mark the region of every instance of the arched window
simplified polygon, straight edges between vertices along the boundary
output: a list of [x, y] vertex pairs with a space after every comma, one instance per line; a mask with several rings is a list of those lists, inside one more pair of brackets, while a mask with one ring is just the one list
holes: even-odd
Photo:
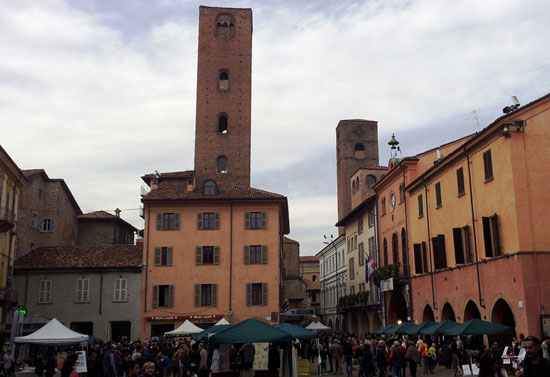
[[356, 186], [355, 181], [356, 180], [352, 181], [352, 194], [355, 193], [356, 189]]
[[217, 187], [214, 181], [209, 180], [204, 183], [204, 194], [207, 195], [215, 195], [217, 192]]
[[373, 175], [367, 175], [366, 178], [366, 185], [368, 188], [372, 188], [376, 183], [376, 177]]
[[358, 191], [360, 190], [359, 185], [360, 184], [359, 177], [356, 177], [356, 190]]
[[217, 158], [217, 172], [220, 173], [227, 173], [227, 158], [222, 156], [221, 156]]
[[398, 237], [397, 233], [393, 233], [392, 236], [392, 252], [393, 262], [394, 264], [399, 262], [399, 258], [398, 241]]
[[227, 134], [228, 132], [228, 118], [226, 114], [223, 113], [218, 115], [218, 125], [217, 130], [218, 134]]
[[361, 143], [356, 143], [354, 147], [354, 158], [365, 158], [365, 148], [363, 144]]
[[387, 240], [388, 239], [384, 238], [383, 243], [383, 256], [384, 266], [387, 265], [388, 265], [388, 249]]
[[221, 38], [228, 39], [234, 37], [235, 33], [235, 21], [232, 15], [228, 14], [220, 14], [216, 19], [216, 37]]
[[221, 90], [228, 90], [229, 88], [229, 74], [228, 70], [224, 69], [219, 71], [218, 80], [218, 88]]

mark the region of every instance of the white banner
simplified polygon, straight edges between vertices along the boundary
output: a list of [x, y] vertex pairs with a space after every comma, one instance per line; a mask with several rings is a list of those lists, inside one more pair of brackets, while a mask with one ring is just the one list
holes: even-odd
[[380, 288], [381, 292], [390, 291], [394, 290], [393, 289], [393, 278], [388, 278], [390, 279], [382, 280], [380, 283]]

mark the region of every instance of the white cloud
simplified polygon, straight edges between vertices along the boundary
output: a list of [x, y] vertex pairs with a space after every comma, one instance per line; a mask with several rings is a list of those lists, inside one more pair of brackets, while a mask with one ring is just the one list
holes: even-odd
[[[440, 1], [374, 0], [366, 2], [242, 2], [224, 5], [254, 8], [253, 67], [253, 177], [253, 183], [259, 187], [292, 177], [289, 195], [293, 235], [310, 254], [323, 233], [333, 232], [336, 215], [334, 172], [324, 173], [328, 164], [333, 164], [335, 127], [340, 119], [363, 118], [379, 120], [379, 134], [388, 135], [392, 130], [414, 136], [413, 129], [453, 128], [453, 136], [462, 123], [465, 134], [475, 130], [474, 122], [462, 120], [471, 109], [478, 109], [482, 127], [494, 119], [514, 94], [524, 103], [548, 92], [550, 81], [550, 27], [550, 3], [538, 1]], [[198, 20], [198, 3], [172, 1], [158, 2], [95, 2], [85, 8], [59, 0], [44, 2], [22, 1], [4, 3], [0, 11], [0, 119], [1, 143], [22, 168], [45, 168], [51, 177], [64, 177], [84, 210], [139, 207], [139, 176], [147, 172], [191, 169], [193, 164]], [[430, 139], [400, 140], [402, 144], [429, 146], [445, 142], [445, 132], [436, 132]], [[141, 221], [136, 214], [130, 218], [138, 227]], [[315, 187], [309, 197], [307, 187]]]

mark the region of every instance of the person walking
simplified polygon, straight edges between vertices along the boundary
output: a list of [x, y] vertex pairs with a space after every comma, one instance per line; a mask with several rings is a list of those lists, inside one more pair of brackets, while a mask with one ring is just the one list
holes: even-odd
[[10, 377], [12, 377], [14, 369], [14, 364], [15, 362], [13, 353], [11, 348], [8, 348], [8, 349], [4, 354], [2, 357], [5, 376]]
[[375, 364], [374, 357], [369, 344], [365, 344], [363, 347], [363, 353], [361, 357], [361, 361], [359, 373], [358, 377], [372, 377], [375, 372]]
[[375, 360], [379, 371], [379, 377], [386, 377], [387, 374], [388, 356], [387, 350], [385, 342], [382, 340], [378, 343], [378, 347], [377, 347]]
[[524, 347], [526, 351], [525, 364], [523, 371], [519, 371], [516, 373], [516, 377], [535, 377], [550, 376], [550, 360], [544, 358], [542, 352], [541, 345], [541, 341], [537, 338], [533, 336], [524, 337]]
[[401, 377], [401, 372], [403, 361], [403, 356], [399, 341], [395, 341], [391, 349], [390, 354], [390, 361], [391, 373], [392, 377]]
[[343, 351], [342, 347], [339, 343], [339, 339], [334, 339], [334, 341], [330, 348], [330, 350], [332, 357], [332, 368], [333, 374], [338, 374], [343, 375], [342, 364]]
[[435, 347], [435, 343], [431, 343], [433, 344], [428, 348], [427, 352], [428, 360], [429, 371], [433, 374], [435, 374], [435, 368], [437, 364], [437, 357]]
[[413, 343], [412, 342], [409, 346], [405, 355], [405, 359], [408, 361], [410, 370], [410, 376], [412, 377], [416, 377], [416, 374], [417, 366], [420, 362], [421, 361], [421, 357], [420, 353]]
[[495, 363], [492, 355], [488, 348], [488, 346], [484, 344], [482, 347], [482, 351], [479, 358], [479, 377], [494, 377], [495, 367]]
[[423, 374], [428, 374], [429, 372], [429, 364], [427, 352], [429, 347], [426, 338], [424, 338], [420, 344], [419, 351], [421, 355], [421, 360], [423, 372]]
[[105, 352], [103, 356], [103, 377], [115, 377], [116, 370], [117, 370], [115, 362], [115, 358], [114, 353], [115, 345], [108, 345]]
[[353, 348], [352, 339], [347, 337], [347, 341], [344, 342], [343, 349], [343, 353], [345, 361], [346, 367], [347, 376], [350, 377], [352, 376], [353, 366]]

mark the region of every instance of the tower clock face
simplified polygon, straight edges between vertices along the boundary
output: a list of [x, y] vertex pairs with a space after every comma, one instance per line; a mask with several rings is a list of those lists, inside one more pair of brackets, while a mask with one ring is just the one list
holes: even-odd
[[395, 193], [393, 192], [392, 191], [390, 196], [392, 211], [395, 209], [396, 202]]

